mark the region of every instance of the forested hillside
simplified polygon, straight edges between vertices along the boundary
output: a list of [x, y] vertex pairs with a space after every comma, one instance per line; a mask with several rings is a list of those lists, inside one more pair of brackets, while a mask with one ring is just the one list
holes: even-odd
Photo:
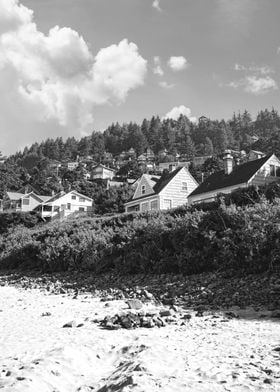
[[[17, 191], [28, 185], [32, 186], [37, 193], [45, 195], [74, 189], [94, 199], [94, 211], [98, 214], [117, 212], [123, 212], [123, 203], [129, 199], [133, 192], [128, 185], [117, 188], [107, 189], [104, 184], [88, 181], [85, 175], [88, 169], [96, 163], [101, 162], [116, 169], [116, 173], [122, 178], [136, 178], [147, 169], [139, 166], [138, 157], [149, 148], [153, 154], [153, 164], [178, 160], [192, 162], [194, 157], [213, 156], [201, 166], [189, 166], [192, 173], [199, 182], [209, 174], [221, 168], [221, 154], [228, 148], [239, 151], [253, 149], [262, 151], [266, 153], [274, 152], [280, 157], [280, 117], [277, 111], [265, 109], [259, 112], [254, 120], [246, 109], [244, 113], [234, 114], [230, 120], [212, 120], [205, 117], [200, 117], [197, 123], [192, 123], [186, 116], [180, 116], [178, 120], [164, 119], [154, 116], [150, 120], [144, 119], [140, 125], [132, 122], [125, 124], [112, 124], [103, 133], [95, 131], [89, 136], [78, 140], [73, 137], [64, 140], [60, 137], [53, 139], [48, 139], [40, 143], [36, 142], [4, 160], [0, 154], [0, 199], [6, 191]], [[67, 167], [67, 163], [72, 161], [80, 162], [74, 170], [70, 171]], [[125, 159], [121, 158], [123, 151], [127, 153], [131, 148], [135, 154]], [[55, 162], [62, 163], [62, 168], [56, 171], [51, 165]], [[85, 164], [88, 157], [92, 160]]]
[[[189, 160], [194, 156], [210, 155], [222, 153], [225, 148], [239, 149], [245, 149], [253, 145], [261, 147], [267, 152], [273, 148], [280, 149], [279, 134], [280, 126], [280, 117], [277, 111], [265, 109], [259, 112], [254, 122], [250, 114], [246, 109], [242, 114], [234, 115], [230, 120], [212, 120], [201, 116], [197, 124], [191, 123], [187, 117], [181, 115], [178, 120], [164, 119], [154, 116], [150, 120], [144, 119], [141, 125], [131, 122], [127, 124], [112, 124], [103, 133], [94, 131], [90, 136], [81, 138], [80, 141], [71, 136], [64, 142], [62, 138], [48, 139], [41, 143], [35, 143], [10, 157], [10, 161], [15, 162], [19, 160], [25, 161], [28, 154], [33, 154], [39, 158], [44, 157], [59, 160], [76, 159], [77, 155], [84, 156], [91, 155], [98, 160], [105, 151], [116, 155], [131, 148], [139, 155], [149, 146], [157, 154], [165, 148], [171, 155], [176, 153], [187, 156]], [[261, 139], [255, 142], [257, 138]]]

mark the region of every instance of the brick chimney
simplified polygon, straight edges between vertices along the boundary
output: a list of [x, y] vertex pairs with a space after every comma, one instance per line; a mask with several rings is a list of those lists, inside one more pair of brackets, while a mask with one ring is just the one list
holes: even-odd
[[229, 175], [232, 172], [233, 168], [233, 157], [230, 150], [226, 150], [223, 158], [224, 162], [224, 168], [225, 174]]

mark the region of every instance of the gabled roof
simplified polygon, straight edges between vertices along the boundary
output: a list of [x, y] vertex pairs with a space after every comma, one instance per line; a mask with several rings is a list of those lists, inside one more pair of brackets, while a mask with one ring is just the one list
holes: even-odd
[[41, 201], [44, 201], [50, 198], [50, 196], [37, 195], [34, 191], [28, 193], [14, 192], [7, 192], [7, 196], [8, 196], [10, 200], [17, 201], [30, 196], [33, 195], [33, 196]]
[[178, 173], [180, 171], [184, 168], [182, 167], [178, 167], [178, 168], [171, 172], [165, 175], [161, 176], [159, 180], [157, 182], [154, 187], [154, 190], [156, 194], [160, 193], [168, 184]]
[[25, 194], [17, 192], [7, 192], [7, 196], [8, 196], [10, 200], [20, 200], [24, 195], [25, 197]]
[[145, 178], [148, 179], [149, 183], [152, 185], [153, 193], [146, 194], [142, 196], [135, 198], [130, 198], [129, 202], [138, 200], [153, 196], [159, 194], [182, 169], [186, 169], [184, 167], [180, 167], [175, 170], [171, 172], [166, 175], [160, 176], [162, 177], [144, 174]]
[[98, 164], [94, 166], [93, 165], [92, 170], [93, 170], [99, 167], [100, 167], [107, 170], [114, 172], [117, 170], [104, 166], [106, 165], [100, 164]]
[[240, 165], [235, 166], [230, 174], [225, 174], [224, 170], [222, 170], [209, 176], [204, 182], [189, 195], [189, 197], [229, 187], [241, 184], [247, 183], [266, 162], [270, 159], [272, 155], [270, 155], [262, 158], [250, 161]]
[[143, 174], [143, 176], [147, 181], [151, 187], [152, 189], [159, 180], [160, 178], [160, 176], [145, 174]]
[[74, 190], [68, 192], [67, 193], [63, 192], [59, 192], [59, 193], [51, 197], [43, 203], [41, 204], [48, 204], [52, 203], [57, 200], [65, 196], [66, 195], [71, 194], [71, 193], [89, 200], [92, 201], [93, 199], [78, 192]]

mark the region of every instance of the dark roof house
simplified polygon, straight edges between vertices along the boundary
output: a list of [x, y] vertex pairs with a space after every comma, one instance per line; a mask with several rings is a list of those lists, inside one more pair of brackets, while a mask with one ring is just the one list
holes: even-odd
[[189, 202], [193, 203], [213, 201], [219, 193], [230, 193], [239, 188], [243, 188], [252, 185], [263, 185], [270, 182], [280, 180], [280, 161], [274, 154], [262, 157], [263, 158], [252, 160], [240, 165], [233, 165], [233, 158], [229, 152], [224, 159], [224, 169], [211, 175], [189, 195]]

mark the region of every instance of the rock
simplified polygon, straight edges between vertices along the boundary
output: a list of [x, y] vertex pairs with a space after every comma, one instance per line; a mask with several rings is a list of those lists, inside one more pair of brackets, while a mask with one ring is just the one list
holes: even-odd
[[125, 303], [128, 305], [129, 309], [139, 310], [140, 309], [143, 307], [143, 303], [140, 300], [136, 299], [130, 299], [132, 300], [127, 300]]
[[173, 315], [173, 312], [170, 310], [163, 310], [159, 312], [161, 318], [162, 317], [169, 317]]
[[144, 289], [143, 292], [144, 296], [148, 299], [151, 300], [155, 299], [154, 298], [153, 294]]
[[267, 384], [272, 384], [272, 380], [267, 378], [265, 378], [263, 382]]
[[51, 313], [49, 312], [45, 312], [41, 314], [42, 317], [51, 316]]
[[151, 328], [155, 326], [155, 323], [152, 318], [148, 317], [143, 317], [142, 322], [142, 326], [147, 328]]
[[161, 302], [162, 302], [163, 305], [174, 305], [175, 303], [175, 298], [162, 298]]
[[127, 316], [124, 316], [120, 317], [120, 320], [121, 326], [127, 329], [129, 329], [133, 328], [133, 323], [131, 319]]
[[181, 319], [186, 320], [190, 320], [192, 316], [189, 314], [185, 314], [185, 316], [184, 314], [182, 318], [181, 316]]
[[232, 319], [233, 318], [239, 318], [239, 316], [236, 312], [230, 311], [226, 312], [225, 314], [227, 317]]
[[72, 320], [74, 321], [70, 321], [63, 325], [63, 328], [73, 328], [77, 327], [77, 325], [76, 321]]

